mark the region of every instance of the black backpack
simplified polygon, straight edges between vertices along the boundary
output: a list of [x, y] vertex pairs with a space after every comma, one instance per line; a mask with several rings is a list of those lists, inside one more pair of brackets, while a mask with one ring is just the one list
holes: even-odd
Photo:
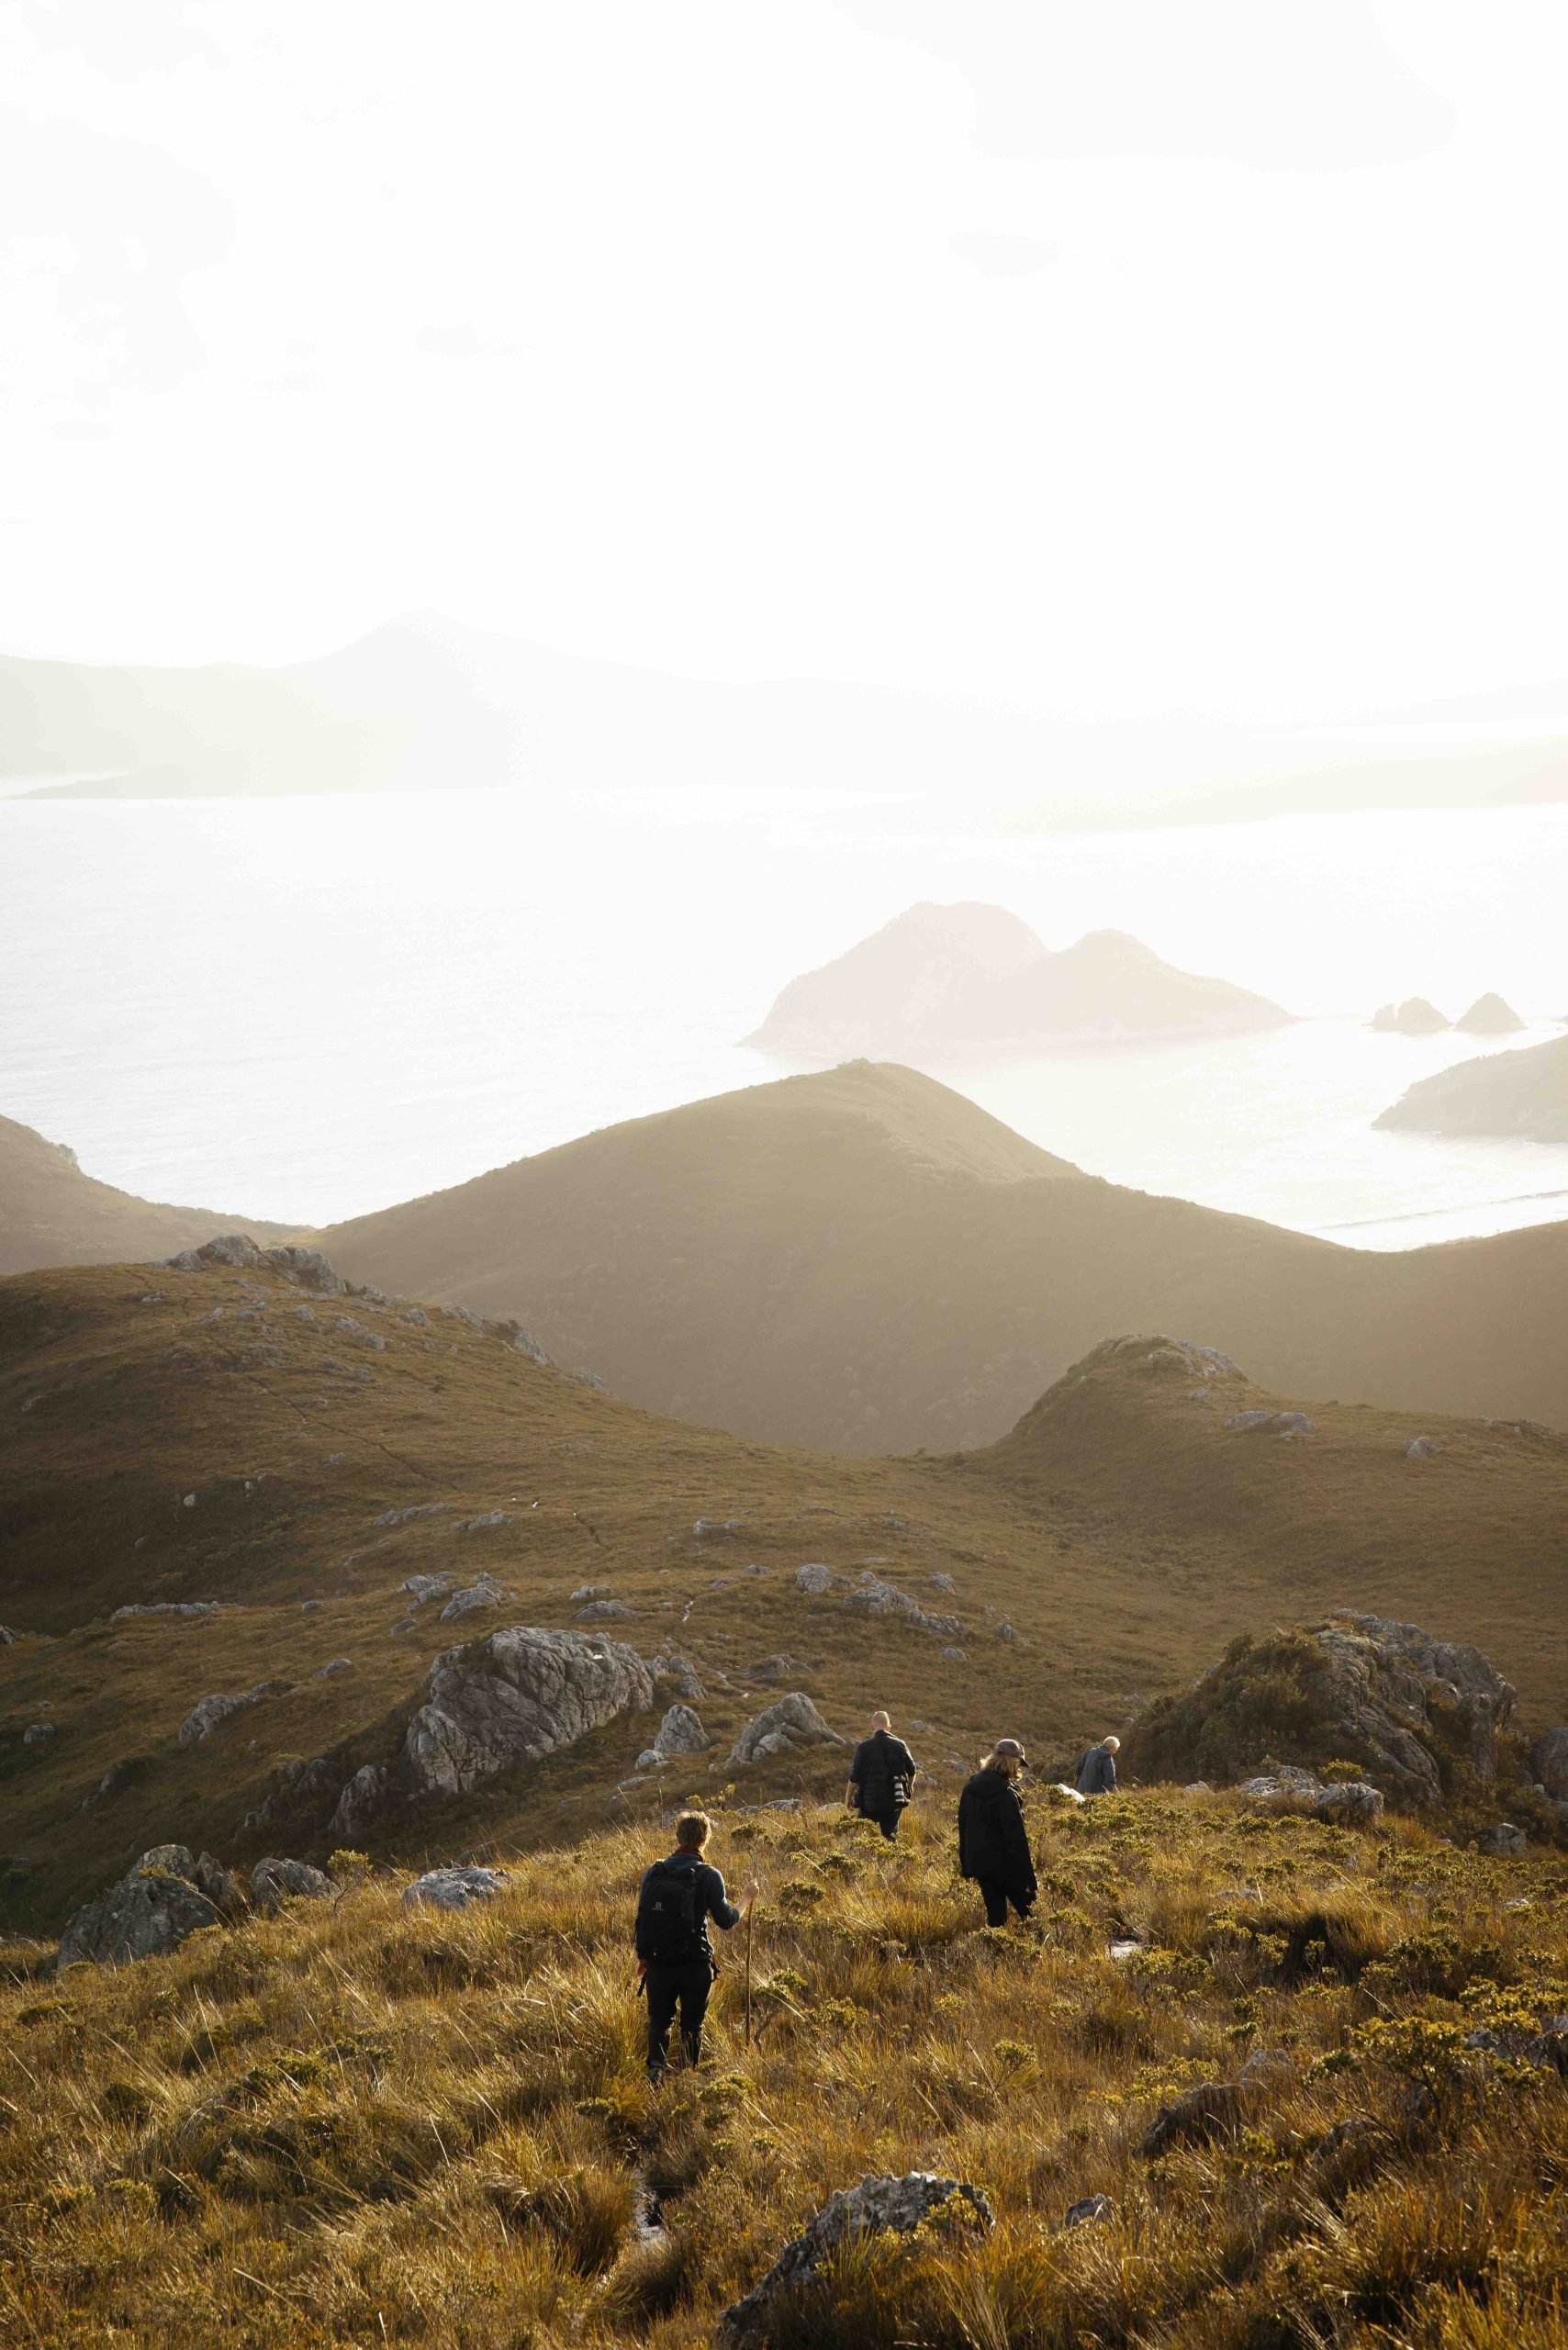
[[865, 1774], [858, 1785], [859, 1804], [863, 1816], [873, 1817], [903, 1808], [910, 1799], [907, 1780], [896, 1773], [890, 1736], [885, 1732], [877, 1732], [866, 1744]]
[[680, 1965], [693, 1963], [708, 1955], [704, 1930], [706, 1907], [702, 1897], [701, 1871], [666, 1860], [655, 1863], [645, 1874], [640, 1893], [635, 1926], [635, 1945], [638, 1956], [649, 1964]]

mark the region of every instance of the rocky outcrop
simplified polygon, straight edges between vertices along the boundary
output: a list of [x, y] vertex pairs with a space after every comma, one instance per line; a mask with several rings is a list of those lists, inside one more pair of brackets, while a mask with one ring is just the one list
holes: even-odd
[[796, 1569], [795, 1581], [798, 1588], [811, 1595], [821, 1595], [842, 1584], [846, 1579], [826, 1564], [820, 1562], [808, 1562]]
[[331, 1879], [322, 1871], [298, 1860], [284, 1857], [267, 1857], [256, 1863], [251, 1872], [249, 1891], [252, 1908], [262, 1916], [275, 1915], [286, 1898], [319, 1899], [330, 1897], [333, 1890]]
[[1451, 1023], [1426, 999], [1413, 998], [1397, 1004], [1392, 1003], [1380, 1007], [1370, 1024], [1374, 1030], [1414, 1036], [1430, 1035], [1448, 1029]]
[[427, 1872], [405, 1889], [403, 1899], [404, 1908], [434, 1907], [450, 1911], [491, 1899], [505, 1887], [506, 1872], [476, 1865], [446, 1866]]
[[925, 1610], [912, 1595], [867, 1569], [862, 1569], [857, 1584], [845, 1596], [843, 1605], [857, 1612], [899, 1620], [949, 1639], [963, 1628], [958, 1617], [950, 1614], [939, 1614]]
[[320, 1251], [287, 1244], [263, 1249], [246, 1234], [219, 1236], [197, 1248], [188, 1248], [164, 1261], [168, 1270], [198, 1272], [214, 1267], [230, 1269], [273, 1266], [295, 1284], [322, 1294], [342, 1295], [348, 1288]]
[[268, 1681], [244, 1692], [212, 1694], [201, 1700], [180, 1725], [177, 1740], [184, 1747], [198, 1742], [236, 1713], [253, 1706], [276, 1691], [278, 1684]]
[[496, 1609], [514, 1596], [510, 1590], [498, 1586], [489, 1577], [482, 1577], [474, 1583], [454, 1593], [440, 1611], [439, 1621], [456, 1620], [475, 1611]]
[[1553, 1728], [1536, 1738], [1529, 1750], [1529, 1766], [1534, 1780], [1554, 1802], [1568, 1800], [1568, 1726]]
[[687, 1704], [678, 1703], [667, 1710], [653, 1745], [638, 1758], [638, 1770], [657, 1767], [677, 1757], [704, 1751], [711, 1747], [711, 1741], [697, 1714]]
[[602, 1636], [515, 1626], [439, 1654], [431, 1667], [428, 1699], [410, 1718], [404, 1745], [408, 1765], [418, 1787], [452, 1794], [464, 1792], [521, 1762], [540, 1760], [625, 1713], [648, 1710], [654, 1702], [654, 1674], [633, 1649]]
[[809, 1696], [797, 1691], [783, 1697], [759, 1713], [742, 1731], [727, 1758], [732, 1765], [748, 1765], [760, 1760], [802, 1751], [820, 1744], [843, 1745], [848, 1742], [828, 1726]]
[[1501, 995], [1490, 990], [1480, 996], [1454, 1024], [1455, 1029], [1465, 1034], [1491, 1035], [1516, 1033], [1523, 1029], [1526, 1024]]
[[1227, 1432], [1285, 1437], [1317, 1433], [1317, 1424], [1303, 1412], [1294, 1409], [1272, 1411], [1261, 1409], [1249, 1409], [1226, 1418], [1225, 1426]]
[[842, 2244], [876, 2232], [913, 2233], [940, 2210], [948, 2220], [959, 2220], [977, 2234], [990, 2232], [994, 2220], [987, 2195], [969, 2183], [934, 2174], [915, 2172], [904, 2175], [867, 2175], [855, 2188], [835, 2192], [798, 2238], [790, 2242], [751, 2293], [722, 2314], [715, 2328], [714, 2340], [729, 2350], [756, 2350], [768, 2336], [771, 2310], [778, 2299], [807, 2285]]
[[1514, 1714], [1515, 1690], [1478, 1649], [1437, 1639], [1420, 1628], [1364, 1613], [1344, 1612], [1320, 1626], [1233, 1642], [1218, 1663], [1184, 1695], [1155, 1700], [1130, 1731], [1126, 1759], [1129, 1774], [1188, 1781], [1202, 1776], [1219, 1784], [1246, 1779], [1269, 1754], [1305, 1768], [1313, 1803], [1326, 1793], [1317, 1774], [1325, 1762], [1343, 1760], [1361, 1764], [1365, 1779], [1395, 1801], [1419, 1806], [1436, 1804], [1467, 1774], [1484, 1782], [1495, 1774], [1499, 1738]]
[[1309, 1806], [1315, 1816], [1343, 1824], [1364, 1823], [1380, 1818], [1384, 1809], [1384, 1796], [1375, 1785], [1364, 1780], [1338, 1781], [1326, 1785], [1312, 1772], [1296, 1766], [1283, 1765], [1244, 1781], [1237, 1791], [1243, 1796], [1266, 1806], [1294, 1808]]
[[207, 1853], [194, 1861], [187, 1847], [166, 1843], [148, 1850], [119, 1882], [73, 1915], [61, 1940], [57, 1964], [62, 1968], [75, 1964], [120, 1964], [167, 1953], [201, 1928], [221, 1924], [237, 1905], [238, 1896], [233, 1878]]
[[349, 1848], [354, 1848], [378, 1813], [385, 1807], [389, 1793], [390, 1774], [385, 1766], [369, 1762], [359, 1768], [342, 1787], [328, 1824], [328, 1835], [341, 1839]]

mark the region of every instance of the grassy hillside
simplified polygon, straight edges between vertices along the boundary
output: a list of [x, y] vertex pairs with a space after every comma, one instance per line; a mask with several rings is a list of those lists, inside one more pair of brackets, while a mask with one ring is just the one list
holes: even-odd
[[[394, 1755], [434, 1653], [508, 1623], [575, 1626], [582, 1585], [605, 1585], [632, 1613], [611, 1628], [645, 1656], [679, 1645], [707, 1684], [700, 1713], [715, 1743], [693, 1783], [721, 1787], [735, 1731], [784, 1687], [804, 1688], [845, 1733], [885, 1702], [946, 1782], [1002, 1724], [1063, 1760], [1147, 1696], [1205, 1665], [1230, 1638], [1314, 1605], [1396, 1606], [1444, 1637], [1479, 1639], [1520, 1688], [1527, 1728], [1568, 1719], [1568, 1663], [1561, 1641], [1562, 1465], [1554, 1447], [1496, 1438], [1495, 1465], [1465, 1466], [1468, 1434], [1370, 1414], [1362, 1486], [1339, 1469], [1339, 1439], [1220, 1449], [1206, 1419], [1106, 1415], [1101, 1482], [1053, 1457], [1036, 1475], [1029, 1430], [991, 1456], [907, 1461], [824, 1458], [652, 1417], [538, 1364], [466, 1318], [362, 1297], [312, 1298], [271, 1266], [180, 1274], [118, 1266], [0, 1281], [0, 1617], [18, 1636], [0, 1650], [0, 1767], [5, 1817], [0, 1913], [15, 1925], [56, 1921], [155, 1841], [174, 1839], [250, 1858], [279, 1843], [319, 1858], [320, 1818], [242, 1830], [286, 1758], [332, 1757], [337, 1775]], [[375, 1850], [405, 1856], [568, 1838], [669, 1798], [657, 1781], [617, 1797], [652, 1725], [633, 1716], [478, 1796], [395, 1810], [376, 1825]], [[794, 1570], [807, 1561], [872, 1571], [965, 1626], [956, 1642], [800, 1590]], [[504, 1608], [446, 1623], [399, 1590], [411, 1573], [485, 1572], [510, 1594]], [[269, 1695], [193, 1745], [176, 1730], [202, 1697], [271, 1684]], [[119, 1606], [218, 1601], [207, 1617], [109, 1618]], [[1212, 1496], [1233, 1473], [1249, 1497], [1242, 1529], [1215, 1520]], [[764, 1795], [796, 1788], [800, 1768], [768, 1763], [745, 1775]], [[1445, 1446], [1436, 1460], [1406, 1463], [1397, 1443], [1419, 1426]], [[698, 1518], [740, 1519], [730, 1538], [697, 1539]], [[831, 1785], [842, 1760], [824, 1753], [807, 1783]], [[791, 1660], [782, 1684], [756, 1671], [779, 1653]]]
[[[19, 1123], [0, 1116], [0, 1274], [58, 1264], [114, 1262], [169, 1256], [235, 1228], [233, 1214], [152, 1203], [84, 1175], [72, 1153]], [[248, 1228], [264, 1237], [281, 1234], [285, 1227], [252, 1223]]]
[[[1004, 1439], [959, 1463], [961, 1473], [1026, 1502], [1060, 1526], [1134, 1550], [1141, 1540], [1172, 1574], [1198, 1567], [1257, 1595], [1259, 1621], [1285, 1604], [1306, 1614], [1351, 1604], [1409, 1621], [1485, 1624], [1480, 1645], [1519, 1661], [1527, 1686], [1568, 1710], [1568, 1639], [1559, 1617], [1568, 1574], [1568, 1438], [1538, 1426], [1440, 1418], [1362, 1405], [1310, 1404], [1314, 1432], [1288, 1438], [1226, 1427], [1244, 1412], [1288, 1412], [1297, 1404], [1233, 1373], [1198, 1379], [1157, 1341], [1103, 1346], [1046, 1393]], [[1408, 1458], [1408, 1446], [1425, 1437], [1438, 1448], [1429, 1457]]]
[[558, 1360], [591, 1367], [633, 1402], [771, 1439], [857, 1452], [978, 1445], [1000, 1437], [1050, 1381], [1112, 1332], [1172, 1328], [1224, 1348], [1280, 1392], [1420, 1410], [1531, 1416], [1568, 1427], [1568, 1224], [1398, 1255], [1356, 1251], [1266, 1225], [1080, 1176], [936, 1081], [896, 1067], [855, 1063], [821, 1076], [793, 1078], [603, 1131], [442, 1193], [332, 1228], [323, 1245], [354, 1279], [524, 1318]]
[[[1026, 1927], [984, 1932], [972, 1892], [955, 1882], [946, 1813], [917, 1807], [896, 1848], [836, 1810], [722, 1818], [714, 1855], [730, 1875], [761, 1876], [750, 2044], [734, 1953], [711, 2010], [708, 2067], [647, 2089], [627, 1944], [635, 1879], [661, 1843], [631, 1831], [515, 1863], [504, 1894], [457, 1917], [402, 1909], [396, 1881], [344, 1871], [337, 1898], [196, 1937], [176, 1955], [121, 1971], [31, 1981], [37, 1951], [0, 1953], [0, 2283], [7, 2338], [56, 2350], [91, 2341], [171, 2350], [300, 2350], [385, 2342], [460, 2350], [632, 2344], [695, 2350], [830, 2194], [870, 2171], [935, 2170], [973, 2182], [990, 2199], [995, 2226], [862, 2241], [774, 2319], [774, 2350], [1559, 2350], [1567, 2290], [1565, 2039], [1540, 2033], [1568, 2004], [1568, 1864], [1560, 1853], [1484, 1860], [1404, 1821], [1358, 1835], [1299, 1820], [1250, 1818], [1231, 1800], [1150, 1794], [1105, 1799], [1091, 1815], [1032, 1814], [1043, 1901]], [[1206, 2081], [1202, 2120], [1159, 2152], [1147, 2136], [1163, 2109]], [[1098, 2195], [1110, 2208], [1068, 2229], [1067, 2207]]]

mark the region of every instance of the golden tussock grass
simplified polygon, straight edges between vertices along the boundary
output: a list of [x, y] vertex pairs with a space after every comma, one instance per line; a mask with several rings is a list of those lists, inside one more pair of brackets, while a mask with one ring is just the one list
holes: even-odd
[[[37, 1948], [6, 1952], [0, 2012], [0, 2324], [6, 2342], [278, 2349], [391, 2343], [502, 2350], [559, 2344], [697, 2345], [831, 2192], [874, 2170], [933, 2169], [972, 2180], [992, 2199], [995, 2231], [849, 2244], [819, 2286], [777, 2315], [776, 2345], [1140, 2350], [1541, 2350], [1561, 2341], [1568, 2286], [1568, 2092], [1556, 2071], [1521, 2060], [1546, 2015], [1568, 2007], [1568, 1862], [1559, 1853], [1483, 1859], [1405, 1822], [1357, 1836], [1306, 1820], [1256, 1821], [1227, 1801], [1143, 1793], [1035, 1819], [1043, 1897], [1028, 1925], [991, 1933], [955, 1874], [947, 1815], [917, 1804], [896, 1846], [828, 1807], [721, 1819], [713, 1855], [732, 1877], [760, 1875], [750, 2046], [744, 2036], [740, 1933], [726, 1941], [703, 2068], [649, 2089], [628, 1942], [637, 1877], [659, 1844], [643, 1832], [517, 1861], [503, 1897], [459, 1914], [404, 1911], [397, 1878], [353, 1874], [338, 1899], [198, 1935], [171, 1959], [49, 1979]], [[1140, 2143], [1157, 2109], [1201, 2081], [1234, 2082], [1251, 2049], [1276, 2051], [1215, 2132], [1147, 2157]], [[1111, 2217], [1065, 2230], [1068, 2204], [1108, 2195]], [[1464, 2044], [1477, 2029], [1496, 2035], [1490, 2056]]]

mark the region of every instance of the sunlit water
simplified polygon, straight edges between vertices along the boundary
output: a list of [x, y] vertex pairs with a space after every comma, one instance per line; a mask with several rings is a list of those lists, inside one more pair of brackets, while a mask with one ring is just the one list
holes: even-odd
[[589, 1129], [779, 1073], [781, 1065], [740, 1046], [779, 986], [921, 898], [994, 900], [1025, 917], [1052, 946], [1107, 924], [1132, 932], [1175, 962], [1260, 990], [1309, 1019], [1265, 1036], [1098, 1052], [1066, 1050], [1011, 1067], [934, 1069], [1043, 1146], [1114, 1180], [1377, 1247], [1398, 1247], [1568, 1215], [1568, 1148], [1377, 1134], [1371, 1120], [1417, 1078], [1484, 1047], [1473, 1038], [1373, 1036], [1364, 1024], [1377, 1002], [1419, 991], [1452, 1013], [1496, 987], [1547, 1036], [1568, 1009], [1568, 808], [1293, 819], [1206, 830], [1023, 837], [981, 825], [958, 833], [920, 805], [870, 795], [857, 803], [738, 790], [734, 795], [606, 793], [565, 811], [505, 792], [261, 802], [0, 802], [0, 1110], [73, 1145], [87, 1170], [138, 1192], [286, 1220], [325, 1222], [451, 1183]]

